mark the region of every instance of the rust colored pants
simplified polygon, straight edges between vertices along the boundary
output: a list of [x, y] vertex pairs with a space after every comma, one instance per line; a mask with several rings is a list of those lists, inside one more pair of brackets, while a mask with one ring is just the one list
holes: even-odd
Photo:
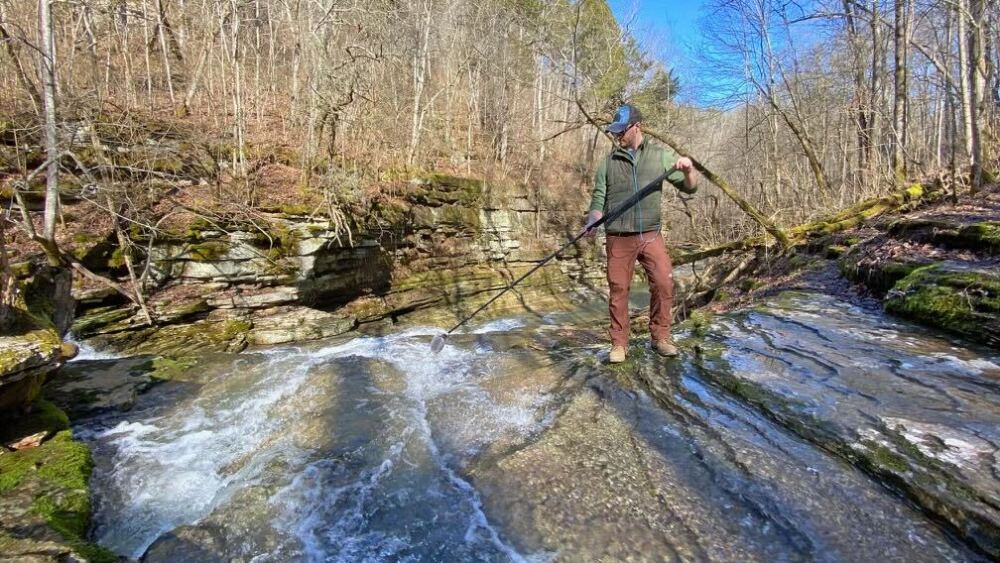
[[669, 337], [672, 318], [673, 285], [672, 264], [660, 231], [652, 231], [644, 233], [621, 235], [607, 234], [606, 245], [608, 263], [607, 274], [609, 285], [609, 310], [611, 322], [610, 334], [613, 345], [627, 346], [630, 326], [629, 313], [629, 291], [635, 263], [637, 259], [645, 270], [650, 288], [650, 317], [649, 328], [652, 339], [657, 340]]

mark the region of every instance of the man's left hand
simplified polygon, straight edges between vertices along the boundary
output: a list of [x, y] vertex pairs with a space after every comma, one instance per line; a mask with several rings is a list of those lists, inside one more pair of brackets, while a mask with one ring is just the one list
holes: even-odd
[[675, 169], [682, 172], [687, 173], [695, 169], [692, 160], [687, 157], [679, 157], [675, 163], [674, 166]]

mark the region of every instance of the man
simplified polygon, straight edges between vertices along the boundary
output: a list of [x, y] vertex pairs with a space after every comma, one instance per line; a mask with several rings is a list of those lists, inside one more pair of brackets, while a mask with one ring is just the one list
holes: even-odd
[[[625, 360], [629, 337], [628, 295], [635, 262], [637, 258], [645, 270], [650, 286], [650, 316], [649, 327], [653, 348], [663, 356], [678, 355], [671, 336], [673, 288], [672, 266], [661, 232], [661, 193], [657, 191], [642, 200], [616, 220], [606, 224], [607, 276], [609, 287], [610, 336], [612, 343], [609, 362], [619, 363]], [[598, 166], [585, 230], [592, 234], [591, 225], [672, 166], [676, 170], [666, 179], [684, 193], [694, 193], [697, 188], [698, 175], [690, 158], [680, 157], [671, 149], [651, 143], [644, 138], [641, 127], [642, 115], [636, 107], [626, 104], [619, 108], [612, 123], [606, 129], [615, 139], [617, 147]]]

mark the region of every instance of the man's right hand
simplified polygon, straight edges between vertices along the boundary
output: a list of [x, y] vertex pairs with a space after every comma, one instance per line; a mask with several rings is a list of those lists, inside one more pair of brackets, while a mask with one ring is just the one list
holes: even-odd
[[584, 226], [580, 233], [581, 234], [585, 234], [592, 237], [596, 234], [596, 230], [591, 227], [603, 217], [603, 212], [599, 210], [592, 210], [588, 215]]

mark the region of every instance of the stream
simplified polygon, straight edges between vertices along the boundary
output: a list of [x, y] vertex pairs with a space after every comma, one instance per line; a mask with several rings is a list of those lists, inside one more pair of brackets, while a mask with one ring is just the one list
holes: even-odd
[[[670, 361], [634, 346], [624, 367], [607, 366], [604, 341], [579, 329], [603, 326], [605, 311], [599, 302], [571, 311], [517, 315], [481, 323], [452, 338], [438, 356], [428, 347], [438, 328], [410, 327], [386, 334], [205, 356], [182, 376], [150, 387], [128, 411], [103, 410], [75, 421], [74, 432], [94, 449], [95, 541], [122, 555], [147, 561], [909, 561], [976, 561], [987, 556], [910, 497], [899, 483], [881, 479], [877, 467], [851, 463], [840, 453], [905, 419], [910, 433], [944, 435], [934, 461], [983, 494], [987, 521], [998, 502], [996, 443], [1000, 443], [1000, 358], [821, 295], [797, 294], [711, 321], [706, 339], [680, 330], [681, 357]], [[128, 369], [135, 363], [87, 353], [64, 368], [71, 376]], [[745, 392], [750, 383], [771, 391], [764, 395]], [[817, 436], [798, 426], [816, 423]], [[762, 397], [785, 397], [775, 407]], [[927, 428], [953, 428], [951, 435]]]

